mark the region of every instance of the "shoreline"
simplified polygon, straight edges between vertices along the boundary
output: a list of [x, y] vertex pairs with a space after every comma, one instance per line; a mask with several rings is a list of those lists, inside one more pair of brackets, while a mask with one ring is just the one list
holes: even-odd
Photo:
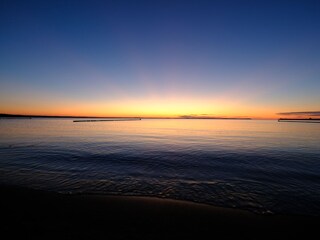
[[216, 236], [220, 239], [228, 239], [232, 238], [243, 239], [303, 239], [312, 234], [316, 234], [320, 226], [320, 217], [288, 215], [261, 215], [238, 209], [226, 208], [178, 200], [165, 199], [150, 197], [122, 196], [96, 195], [87, 195], [83, 194], [71, 195], [35, 190], [20, 187], [0, 185], [2, 205], [4, 209], [2, 215], [5, 222], [2, 227], [11, 235], [21, 235], [31, 239], [63, 239], [68, 238], [105, 239], [160, 239], [203, 238], [207, 236]]

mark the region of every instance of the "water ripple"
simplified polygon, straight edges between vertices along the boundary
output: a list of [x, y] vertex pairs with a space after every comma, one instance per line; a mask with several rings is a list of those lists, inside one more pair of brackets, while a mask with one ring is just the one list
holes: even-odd
[[260, 213], [286, 213], [320, 215], [320, 150], [313, 140], [320, 140], [319, 130], [313, 129], [307, 136], [296, 130], [288, 129], [287, 136], [288, 142], [281, 141], [283, 133], [272, 130], [260, 130], [261, 126], [267, 127], [260, 123], [255, 132], [251, 129], [255, 126], [242, 125], [241, 128], [223, 129], [214, 128], [210, 125], [205, 128], [197, 125], [191, 132], [190, 126], [183, 128], [178, 126], [156, 129], [155, 121], [142, 128], [135, 123], [124, 125], [126, 132], [113, 123], [104, 130], [98, 123], [94, 129], [89, 129], [89, 125], [71, 125], [59, 122], [59, 128], [42, 137], [43, 132], [23, 129], [23, 133], [11, 136], [5, 132], [9, 126], [19, 131], [19, 126], [11, 125], [0, 129], [3, 137], [0, 138], [0, 182], [67, 193], [94, 193], [151, 196], [186, 200], [228, 207], [236, 207]]

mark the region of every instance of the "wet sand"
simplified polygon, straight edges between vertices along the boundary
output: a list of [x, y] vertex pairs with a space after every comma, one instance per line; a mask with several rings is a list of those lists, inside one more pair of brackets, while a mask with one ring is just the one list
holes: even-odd
[[[21, 239], [311, 239], [312, 234], [318, 235], [320, 224], [320, 217], [274, 215], [259, 215], [245, 211], [218, 207], [181, 201], [144, 197], [107, 196], [87, 195], [67, 195], [9, 186], [1, 186], [1, 214], [2, 222], [1, 231], [2, 239], [13, 239], [17, 237]], [[6, 233], [9, 237], [3, 238]]]

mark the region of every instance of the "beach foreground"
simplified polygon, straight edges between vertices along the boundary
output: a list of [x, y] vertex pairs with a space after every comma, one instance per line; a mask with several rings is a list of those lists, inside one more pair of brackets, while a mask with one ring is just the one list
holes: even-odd
[[9, 238], [20, 237], [20, 239], [130, 239], [180, 239], [187, 238], [202, 239], [206, 238], [213, 239], [306, 239], [311, 238], [312, 234], [316, 234], [320, 226], [318, 217], [273, 215], [260, 215], [240, 210], [223, 208], [181, 201], [144, 197], [105, 196], [87, 195], [68, 195], [8, 186], [1, 186], [2, 216], [3, 223], [2, 228], [2, 235], [8, 234]]

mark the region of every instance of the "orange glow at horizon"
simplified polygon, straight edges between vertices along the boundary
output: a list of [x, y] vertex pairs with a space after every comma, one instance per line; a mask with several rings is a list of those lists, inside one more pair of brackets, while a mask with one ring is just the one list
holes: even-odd
[[122, 101], [91, 103], [62, 102], [48, 103], [39, 102], [26, 104], [18, 106], [13, 106], [8, 104], [5, 106], [0, 106], [0, 113], [14, 114], [31, 115], [65, 116], [86, 116], [109, 117], [135, 117], [174, 118], [183, 116], [204, 117], [243, 117], [267, 119], [275, 119], [280, 117], [276, 113], [282, 110], [269, 107], [261, 108], [253, 106], [248, 106], [240, 102], [209, 100], [180, 99], [170, 98], [161, 100], [157, 99], [141, 100], [133, 100], [127, 99]]

